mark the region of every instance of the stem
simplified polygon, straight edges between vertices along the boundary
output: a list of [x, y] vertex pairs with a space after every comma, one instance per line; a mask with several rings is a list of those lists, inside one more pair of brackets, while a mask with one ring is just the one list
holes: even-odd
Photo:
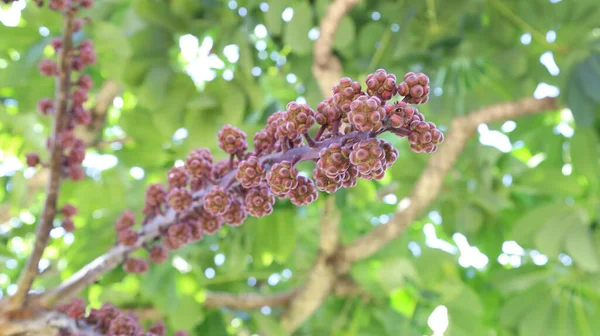
[[306, 134], [303, 134], [306, 141], [308, 145], [308, 146], [313, 148], [316, 147], [316, 143], [315, 142], [310, 136], [308, 133], [304, 133]]
[[314, 138], [314, 141], [319, 141], [319, 140], [323, 133], [326, 129], [327, 127], [326, 123], [325, 125], [322, 125], [320, 129], [317, 132]]
[[58, 72], [56, 90], [56, 98], [57, 105], [50, 151], [50, 169], [49, 178], [46, 190], [46, 199], [40, 217], [40, 221], [36, 231], [36, 237], [33, 251], [21, 273], [17, 283], [18, 289], [11, 299], [10, 308], [21, 308], [24, 304], [28, 293], [38, 273], [38, 264], [48, 243], [50, 231], [52, 230], [56, 212], [62, 168], [63, 149], [57, 140], [60, 132], [66, 129], [68, 122], [68, 102], [70, 94], [71, 80], [71, 58], [74, 11], [67, 8], [64, 13], [62, 46], [58, 56]]

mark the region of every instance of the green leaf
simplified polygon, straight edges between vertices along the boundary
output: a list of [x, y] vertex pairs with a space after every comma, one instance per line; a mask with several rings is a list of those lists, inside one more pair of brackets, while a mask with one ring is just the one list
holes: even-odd
[[460, 208], [456, 214], [456, 231], [466, 234], [472, 234], [477, 232], [483, 223], [484, 217], [482, 213], [476, 208], [470, 205], [467, 205]]
[[309, 54], [312, 50], [313, 43], [308, 36], [308, 32], [313, 28], [312, 11], [310, 6], [307, 2], [303, 1], [294, 6], [294, 14], [292, 20], [286, 24], [284, 38], [285, 43], [290, 46], [293, 52], [299, 55]]
[[186, 32], [189, 23], [181, 17], [173, 14], [170, 9], [168, 3], [158, 1], [134, 0], [133, 5], [138, 15], [145, 20], [149, 22], [163, 27], [173, 32]]
[[408, 288], [398, 288], [400, 289], [393, 290], [390, 294], [390, 303], [393, 309], [399, 312], [408, 317], [412, 317], [414, 313], [417, 303], [417, 298], [412, 291], [409, 291]]
[[557, 214], [547, 220], [546, 224], [537, 233], [534, 238], [534, 243], [537, 249], [551, 258], [556, 258], [560, 252], [562, 252], [566, 235], [569, 230], [580, 225], [585, 225], [585, 211], [579, 208], [573, 206], [565, 209], [565, 211]]
[[600, 167], [600, 140], [592, 127], [578, 127], [570, 141], [570, 149], [574, 172], [585, 176], [591, 179], [597, 178]]
[[265, 335], [272, 336], [285, 336], [289, 335], [281, 325], [276, 321], [272, 318], [264, 315], [260, 313], [252, 313], [252, 317], [258, 326], [259, 330], [261, 330]]
[[281, 16], [284, 10], [289, 4], [289, 0], [283, 0], [279, 1], [276, 1], [269, 4], [269, 10], [264, 14], [265, 18], [265, 24], [270, 34], [276, 36], [281, 34], [283, 25], [283, 21]]
[[580, 82], [577, 73], [570, 73], [567, 85], [566, 94], [567, 104], [573, 113], [576, 122], [578, 126], [585, 127], [594, 123], [595, 115], [599, 108], [598, 103], [594, 102], [585, 92], [583, 86]]
[[552, 296], [548, 295], [543, 297], [539, 297], [535, 306], [535, 308], [530, 309], [526, 314], [519, 325], [519, 334], [525, 336], [544, 336], [548, 334], [546, 332], [548, 323], [549, 323], [553, 307]]
[[513, 295], [508, 300], [503, 303], [499, 313], [499, 320], [501, 325], [508, 328], [512, 328], [518, 325], [525, 315], [525, 313], [531, 310], [531, 306], [537, 302], [538, 298], [547, 296], [550, 294], [546, 286], [537, 286]]
[[597, 251], [594, 245], [589, 227], [583, 223], [571, 225], [571, 230], [567, 235], [565, 247], [567, 252], [579, 267], [588, 272], [598, 272], [600, 268]]
[[405, 284], [405, 280], [409, 279], [417, 281], [419, 280], [418, 272], [409, 259], [405, 258], [391, 258], [386, 260], [382, 260], [377, 272], [378, 279], [384, 289], [388, 291], [401, 287]]
[[556, 217], [565, 212], [570, 208], [563, 202], [559, 203], [551, 203], [543, 205], [529, 211], [522, 216], [513, 224], [512, 235], [512, 239], [513, 239], [521, 244], [525, 244], [529, 243], [531, 238], [534, 234], [536, 232], [551, 219]]
[[186, 296], [181, 298], [176, 307], [168, 312], [169, 314], [169, 320], [170, 324], [177, 327], [177, 329], [186, 330], [190, 330], [194, 328], [197, 324], [203, 321], [204, 317], [203, 311], [200, 305], [195, 301], [193, 297], [189, 296]]
[[93, 39], [98, 57], [97, 66], [102, 70], [105, 77], [116, 79], [121, 78], [128, 61], [132, 54], [132, 50], [128, 40], [119, 27], [108, 22], [100, 21], [93, 24]]
[[344, 16], [341, 21], [335, 33], [334, 38], [334, 49], [342, 50], [349, 46], [353, 43], [355, 39], [356, 29], [354, 22], [349, 16]]
[[362, 26], [358, 38], [358, 43], [359, 51], [362, 56], [371, 56], [375, 47], [377, 40], [373, 38], [374, 36], [378, 37], [382, 36], [382, 35], [385, 30], [385, 26], [378, 22], [370, 22]]
[[600, 53], [592, 53], [584, 62], [577, 67], [579, 79], [580, 87], [582, 87], [586, 95], [597, 103], [600, 103]]

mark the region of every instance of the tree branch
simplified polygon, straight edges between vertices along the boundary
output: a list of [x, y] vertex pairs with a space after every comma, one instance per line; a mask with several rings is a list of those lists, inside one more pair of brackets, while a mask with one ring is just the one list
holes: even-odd
[[273, 294], [244, 293], [238, 294], [212, 292], [208, 292], [204, 304], [205, 307], [210, 308], [217, 308], [226, 307], [239, 310], [251, 309], [255, 309], [267, 306], [285, 306], [290, 302], [299, 291], [295, 288], [294, 290], [286, 291], [281, 293]]
[[351, 263], [371, 256], [400, 235], [430, 204], [436, 198], [440, 191], [445, 175], [451, 168], [465, 147], [469, 139], [475, 132], [479, 124], [496, 122], [520, 117], [525, 115], [534, 114], [558, 107], [555, 98], [545, 98], [540, 100], [532, 98], [526, 98], [518, 101], [503, 103], [482, 108], [468, 115], [455, 118], [452, 123], [449, 134], [437, 152], [432, 155], [427, 166], [416, 183], [409, 198], [410, 204], [407, 208], [398, 210], [388, 224], [380, 226], [346, 246], [341, 251], [343, 259]]
[[290, 333], [294, 331], [318, 309], [336, 284], [337, 274], [334, 263], [331, 262], [331, 258], [337, 250], [339, 242], [339, 228], [341, 216], [335, 205], [335, 197], [329, 197], [325, 202], [324, 210], [321, 217], [320, 244], [320, 251], [316, 261], [309, 274], [307, 282], [299, 289], [298, 293], [291, 301], [288, 308], [284, 313], [281, 319], [282, 327]]
[[332, 47], [335, 33], [342, 19], [358, 2], [358, 0], [335, 0], [328, 8], [326, 14], [321, 21], [320, 28], [320, 36], [316, 41], [313, 50], [313, 59], [312, 72], [318, 83], [322, 94], [325, 97], [329, 96], [334, 85], [341, 79], [342, 67], [340, 60], [334, 55]]
[[17, 285], [17, 291], [11, 299], [10, 309], [22, 307], [38, 271], [38, 264], [48, 243], [49, 234], [53, 227], [53, 222], [55, 217], [62, 170], [62, 148], [57, 140], [58, 135], [67, 128], [68, 118], [68, 101], [70, 96], [71, 80], [71, 55], [73, 44], [72, 40], [74, 11], [66, 10], [64, 14], [62, 47], [58, 57], [58, 72], [56, 90], [56, 113], [53, 134], [54, 138], [51, 142], [50, 157], [50, 174], [46, 190], [46, 198], [37, 228], [34, 249], [20, 275]]

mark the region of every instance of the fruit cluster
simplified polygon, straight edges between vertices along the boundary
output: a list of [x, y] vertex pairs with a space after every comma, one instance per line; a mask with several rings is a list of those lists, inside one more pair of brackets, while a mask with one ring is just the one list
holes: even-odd
[[[70, 178], [75, 181], [83, 179], [85, 175], [82, 165], [85, 157], [86, 147], [84, 141], [76, 137], [73, 131], [77, 125], [88, 125], [92, 120], [91, 112], [85, 108], [84, 104], [88, 101], [88, 92], [93, 86], [93, 80], [86, 74], [73, 74], [73, 72], [81, 72], [88, 66], [96, 63], [96, 56], [92, 42], [84, 39], [78, 46], [74, 46], [65, 53], [70, 59], [66, 62], [59, 58], [58, 62], [69, 63], [66, 69], [60, 70], [57, 61], [49, 58], [42, 59], [39, 64], [39, 70], [42, 75], [50, 77], [59, 77], [59, 81], [64, 76], [68, 76], [68, 87], [70, 87], [66, 101], [58, 96], [56, 102], [49, 98], [43, 98], [39, 101], [37, 106], [40, 113], [45, 116], [56, 116], [58, 108], [64, 110], [64, 116], [56, 120], [55, 132], [47, 141], [47, 148], [62, 152], [61, 165], [63, 178]], [[71, 1], [57, 0], [52, 0], [49, 5], [50, 9], [58, 11], [75, 10], [82, 8], [88, 8], [93, 4], [93, 0], [75, 0]], [[42, 164], [38, 153], [26, 153], [26, 162], [29, 167], [34, 167]], [[56, 54], [61, 54], [65, 42], [57, 38], [49, 42]], [[72, 23], [72, 30], [77, 31], [81, 29], [85, 21], [80, 19], [74, 19]]]
[[[76, 324], [82, 329], [87, 329], [91, 331], [95, 334], [100, 334], [126, 336], [163, 336], [167, 335], [167, 327], [162, 321], [158, 321], [152, 325], [145, 331], [142, 325], [134, 314], [121, 311], [116, 307], [109, 303], [104, 303], [99, 309], [91, 308], [86, 315], [86, 303], [81, 299], [77, 298], [66, 304], [61, 304], [56, 307], [57, 311], [63, 313], [76, 320]], [[61, 331], [60, 336], [77, 336], [78, 334], [65, 331]], [[173, 334], [176, 336], [188, 336], [189, 334], [184, 331], [178, 331]]]
[[[318, 191], [333, 193], [339, 189], [354, 187], [360, 178], [368, 180], [381, 180], [398, 157], [398, 150], [390, 143], [376, 137], [387, 130], [401, 137], [408, 137], [411, 149], [416, 152], [434, 152], [444, 135], [411, 104], [426, 103], [429, 91], [429, 78], [423, 74], [408, 73], [398, 85], [395, 75], [380, 69], [367, 77], [366, 93], [359, 83], [348, 78], [342, 78], [334, 88], [331, 96], [319, 104], [316, 112], [305, 104], [290, 102], [285, 109], [268, 116], [265, 127], [253, 136], [254, 149], [249, 151], [246, 134], [242, 130], [231, 125], [224, 125], [217, 136], [219, 146], [228, 157], [217, 162], [209, 148], [197, 148], [189, 153], [184, 164], [171, 168], [167, 174], [167, 186], [157, 183], [149, 185], [146, 191], [143, 224], [170, 211], [176, 213], [176, 220], [161, 230], [162, 238], [155, 240], [153, 246], [145, 245], [151, 261], [162, 264], [168, 257], [168, 252], [217, 232], [224, 225], [240, 226], [248, 216], [263, 217], [272, 213], [276, 198], [287, 199], [296, 206], [305, 206], [318, 199]], [[136, 246], [138, 237], [132, 229], [134, 219], [131, 212], [125, 212], [116, 223], [119, 243], [126, 246]], [[124, 265], [124, 271], [138, 273], [148, 269], [147, 263], [141, 258], [128, 258]], [[301, 161], [317, 162], [311, 176], [299, 171], [295, 164]], [[312, 138], [308, 131], [315, 123], [321, 126]], [[401, 101], [388, 102], [398, 94], [405, 96]]]

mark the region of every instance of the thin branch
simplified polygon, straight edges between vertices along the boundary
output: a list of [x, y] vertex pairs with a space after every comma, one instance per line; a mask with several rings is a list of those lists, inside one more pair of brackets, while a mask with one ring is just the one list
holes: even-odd
[[320, 252], [314, 265], [309, 274], [306, 284], [301, 287], [297, 294], [291, 301], [288, 308], [284, 313], [281, 319], [282, 327], [290, 333], [294, 331], [318, 309], [334, 287], [337, 279], [337, 271], [334, 263], [331, 262], [331, 257], [336, 253], [339, 242], [339, 227], [341, 220], [341, 215], [335, 207], [335, 197], [329, 197], [325, 202], [324, 210], [321, 216], [320, 245]]
[[320, 28], [320, 36], [315, 43], [313, 50], [313, 61], [312, 72], [319, 85], [321, 92], [324, 97], [330, 95], [332, 88], [341, 77], [342, 67], [340, 60], [333, 54], [333, 42], [336, 31], [342, 19], [358, 2], [358, 0], [335, 0], [328, 8], [326, 14], [321, 21]]
[[257, 309], [266, 306], [274, 307], [275, 306], [284, 306], [288, 304], [297, 293], [298, 289], [275, 294], [269, 294], [247, 293], [237, 294], [213, 292], [208, 292], [206, 295], [206, 299], [204, 302], [204, 307], [211, 308], [216, 308], [227, 307], [233, 309], [240, 310]]
[[427, 166], [416, 183], [409, 198], [411, 204], [403, 209], [399, 209], [388, 224], [380, 226], [346, 246], [341, 251], [343, 259], [351, 263], [371, 256], [400, 235], [435, 199], [439, 193], [445, 176], [464, 149], [469, 139], [476, 131], [478, 124], [489, 123], [512, 119], [557, 108], [557, 104], [555, 98], [545, 98], [540, 100], [532, 98], [526, 98], [518, 101], [503, 103], [483, 108], [468, 115], [460, 117], [454, 119], [448, 136], [437, 152], [432, 155], [428, 162]]
[[68, 121], [68, 103], [71, 85], [71, 55], [73, 44], [72, 40], [74, 11], [66, 10], [64, 14], [62, 47], [59, 52], [58, 71], [56, 90], [56, 113], [53, 134], [54, 138], [51, 142], [50, 157], [50, 175], [46, 190], [46, 198], [37, 228], [34, 249], [20, 275], [17, 285], [17, 291], [11, 299], [10, 309], [22, 307], [38, 271], [38, 264], [48, 243], [49, 238], [56, 212], [57, 202], [62, 171], [62, 148], [57, 138], [61, 131], [66, 129]]

